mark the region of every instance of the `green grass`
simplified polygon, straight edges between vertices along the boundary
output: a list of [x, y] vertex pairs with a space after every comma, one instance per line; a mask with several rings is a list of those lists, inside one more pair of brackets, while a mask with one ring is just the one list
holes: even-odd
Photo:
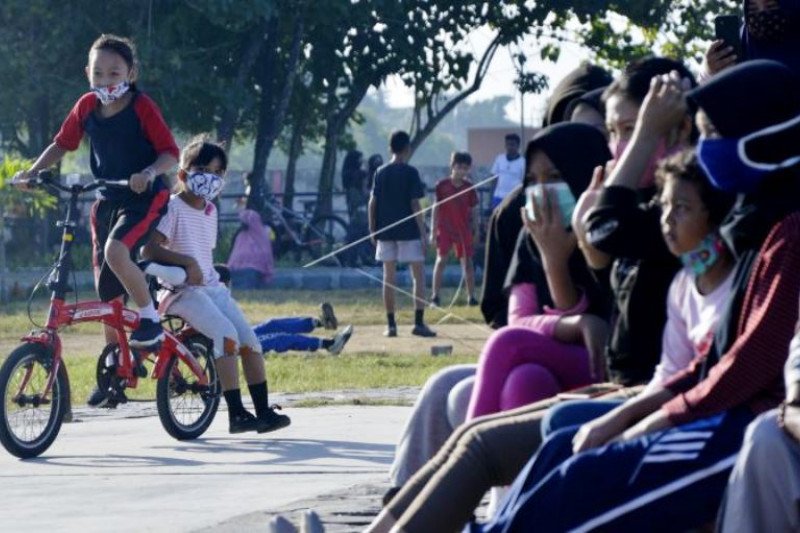
[[[299, 393], [328, 390], [384, 388], [421, 385], [432, 374], [444, 366], [476, 361], [477, 351], [459, 349], [458, 354], [445, 357], [431, 357], [427, 348], [422, 345], [417, 353], [413, 348], [402, 355], [364, 351], [353, 354], [345, 353], [337, 357], [299, 353], [267, 356], [266, 362], [271, 391]], [[308, 291], [268, 291], [237, 294], [237, 298], [249, 320], [254, 323], [278, 316], [316, 315], [320, 301], [327, 300], [333, 304], [341, 324], [351, 323], [357, 326], [384, 324], [385, 316], [379, 290], [365, 290], [320, 292]], [[100, 326], [91, 323], [65, 328], [61, 333], [65, 343], [72, 339], [72, 348], [65, 355], [74, 401], [82, 402], [94, 385], [97, 355], [91, 346], [99, 344]], [[32, 328], [24, 302], [14, 302], [3, 306], [0, 312], [0, 360], [18, 343], [20, 337]], [[139, 387], [127, 395], [134, 399], [154, 399], [156, 383], [147, 378], [139, 380]], [[408, 298], [398, 295], [398, 323], [409, 324], [413, 318], [413, 309]], [[473, 322], [481, 322], [479, 310], [461, 305], [452, 309], [453, 313]], [[35, 300], [32, 308], [34, 319], [39, 323], [44, 322], [47, 309], [47, 300]], [[442, 311], [428, 310], [426, 315], [431, 323], [445, 316]], [[454, 292], [449, 290], [442, 293], [442, 301], [448, 303]], [[330, 332], [316, 331], [321, 336]], [[87, 298], [91, 295], [86, 292], [82, 296]], [[461, 321], [451, 320], [455, 325]]]

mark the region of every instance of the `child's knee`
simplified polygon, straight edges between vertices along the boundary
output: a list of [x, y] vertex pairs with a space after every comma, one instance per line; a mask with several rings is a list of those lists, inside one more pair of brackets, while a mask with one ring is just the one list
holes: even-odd
[[216, 349], [214, 350], [216, 358], [225, 357], [229, 357], [236, 356], [239, 352], [239, 347], [238, 340], [227, 336], [222, 336], [222, 345], [221, 349]]
[[109, 239], [104, 246], [104, 255], [107, 262], [112, 267], [123, 264], [127, 261], [130, 261], [130, 251], [122, 242], [113, 239]]

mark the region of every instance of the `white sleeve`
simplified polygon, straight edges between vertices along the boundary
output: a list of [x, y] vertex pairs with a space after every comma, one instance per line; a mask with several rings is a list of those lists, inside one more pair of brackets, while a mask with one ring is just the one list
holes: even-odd
[[682, 311], [682, 303], [685, 297], [685, 291], [690, 290], [692, 281], [685, 271], [681, 270], [676, 275], [669, 289], [667, 301], [667, 321], [664, 328], [662, 339], [662, 352], [660, 360], [653, 377], [645, 388], [645, 393], [650, 392], [658, 388], [672, 376], [685, 367], [694, 358], [694, 350], [689, 335], [688, 327]]
[[174, 237], [175, 226], [174, 203], [170, 200], [165, 214], [161, 218], [156, 228], [158, 232], [162, 234], [166, 239], [169, 243]]
[[495, 175], [499, 173], [500, 169], [500, 157], [503, 157], [501, 156], [497, 156], [490, 170], [491, 174]]

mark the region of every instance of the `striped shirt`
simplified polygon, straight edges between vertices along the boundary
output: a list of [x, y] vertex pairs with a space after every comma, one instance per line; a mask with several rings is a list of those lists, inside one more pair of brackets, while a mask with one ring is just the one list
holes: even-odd
[[207, 201], [204, 209], [197, 209], [189, 205], [177, 195], [173, 195], [170, 199], [167, 212], [158, 224], [157, 229], [167, 239], [164, 247], [174, 252], [192, 257], [196, 260], [203, 274], [203, 285], [210, 286], [219, 285], [219, 276], [214, 268], [213, 251], [216, 245], [217, 235], [217, 210], [213, 203]]
[[800, 290], [800, 214], [796, 211], [774, 226], [766, 238], [752, 267], [738, 319], [736, 340], [730, 348], [710, 370], [706, 378], [697, 383], [703, 364], [704, 356], [696, 357], [689, 367], [671, 378], [664, 386], [678, 395], [662, 407], [673, 425], [679, 425], [743, 405], [756, 414], [778, 406], [784, 396], [783, 369], [798, 318], [798, 296]]

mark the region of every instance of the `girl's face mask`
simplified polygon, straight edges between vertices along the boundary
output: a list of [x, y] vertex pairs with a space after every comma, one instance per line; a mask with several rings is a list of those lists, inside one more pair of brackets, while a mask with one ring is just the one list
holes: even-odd
[[96, 94], [102, 105], [108, 105], [122, 97], [123, 95], [129, 91], [130, 86], [128, 82], [124, 82], [114, 85], [99, 87], [91, 87], [91, 91]]
[[209, 202], [214, 200], [220, 193], [224, 185], [224, 178], [214, 173], [195, 171], [187, 171], [186, 184], [187, 189], [192, 193], [200, 197]]
[[526, 210], [529, 219], [533, 221], [535, 217], [533, 202], [536, 202], [538, 209], [543, 209], [546, 201], [544, 197], [544, 190], [546, 189], [551, 202], [557, 204], [562, 217], [562, 221], [565, 227], [570, 227], [573, 212], [576, 205], [576, 200], [567, 183], [563, 182], [554, 182], [556, 183], [537, 184], [531, 185], [525, 188], [526, 200]]
[[693, 272], [695, 276], [700, 276], [707, 272], [718, 260], [725, 246], [720, 236], [716, 233], [711, 233], [695, 249], [680, 256], [682, 264]]
[[775, 43], [785, 41], [790, 24], [786, 16], [780, 6], [775, 8], [759, 11], [751, 8], [748, 12], [746, 18], [746, 27], [749, 34], [756, 40]]
[[[678, 151], [680, 147], [667, 148], [666, 140], [662, 138], [659, 142], [655, 152], [651, 156], [646, 169], [639, 182], [638, 187], [643, 189], [653, 186], [655, 182], [655, 172], [659, 161]], [[619, 161], [627, 148], [630, 142], [629, 140], [619, 140], [618, 142], [610, 144], [609, 147], [613, 155], [614, 161]]]

